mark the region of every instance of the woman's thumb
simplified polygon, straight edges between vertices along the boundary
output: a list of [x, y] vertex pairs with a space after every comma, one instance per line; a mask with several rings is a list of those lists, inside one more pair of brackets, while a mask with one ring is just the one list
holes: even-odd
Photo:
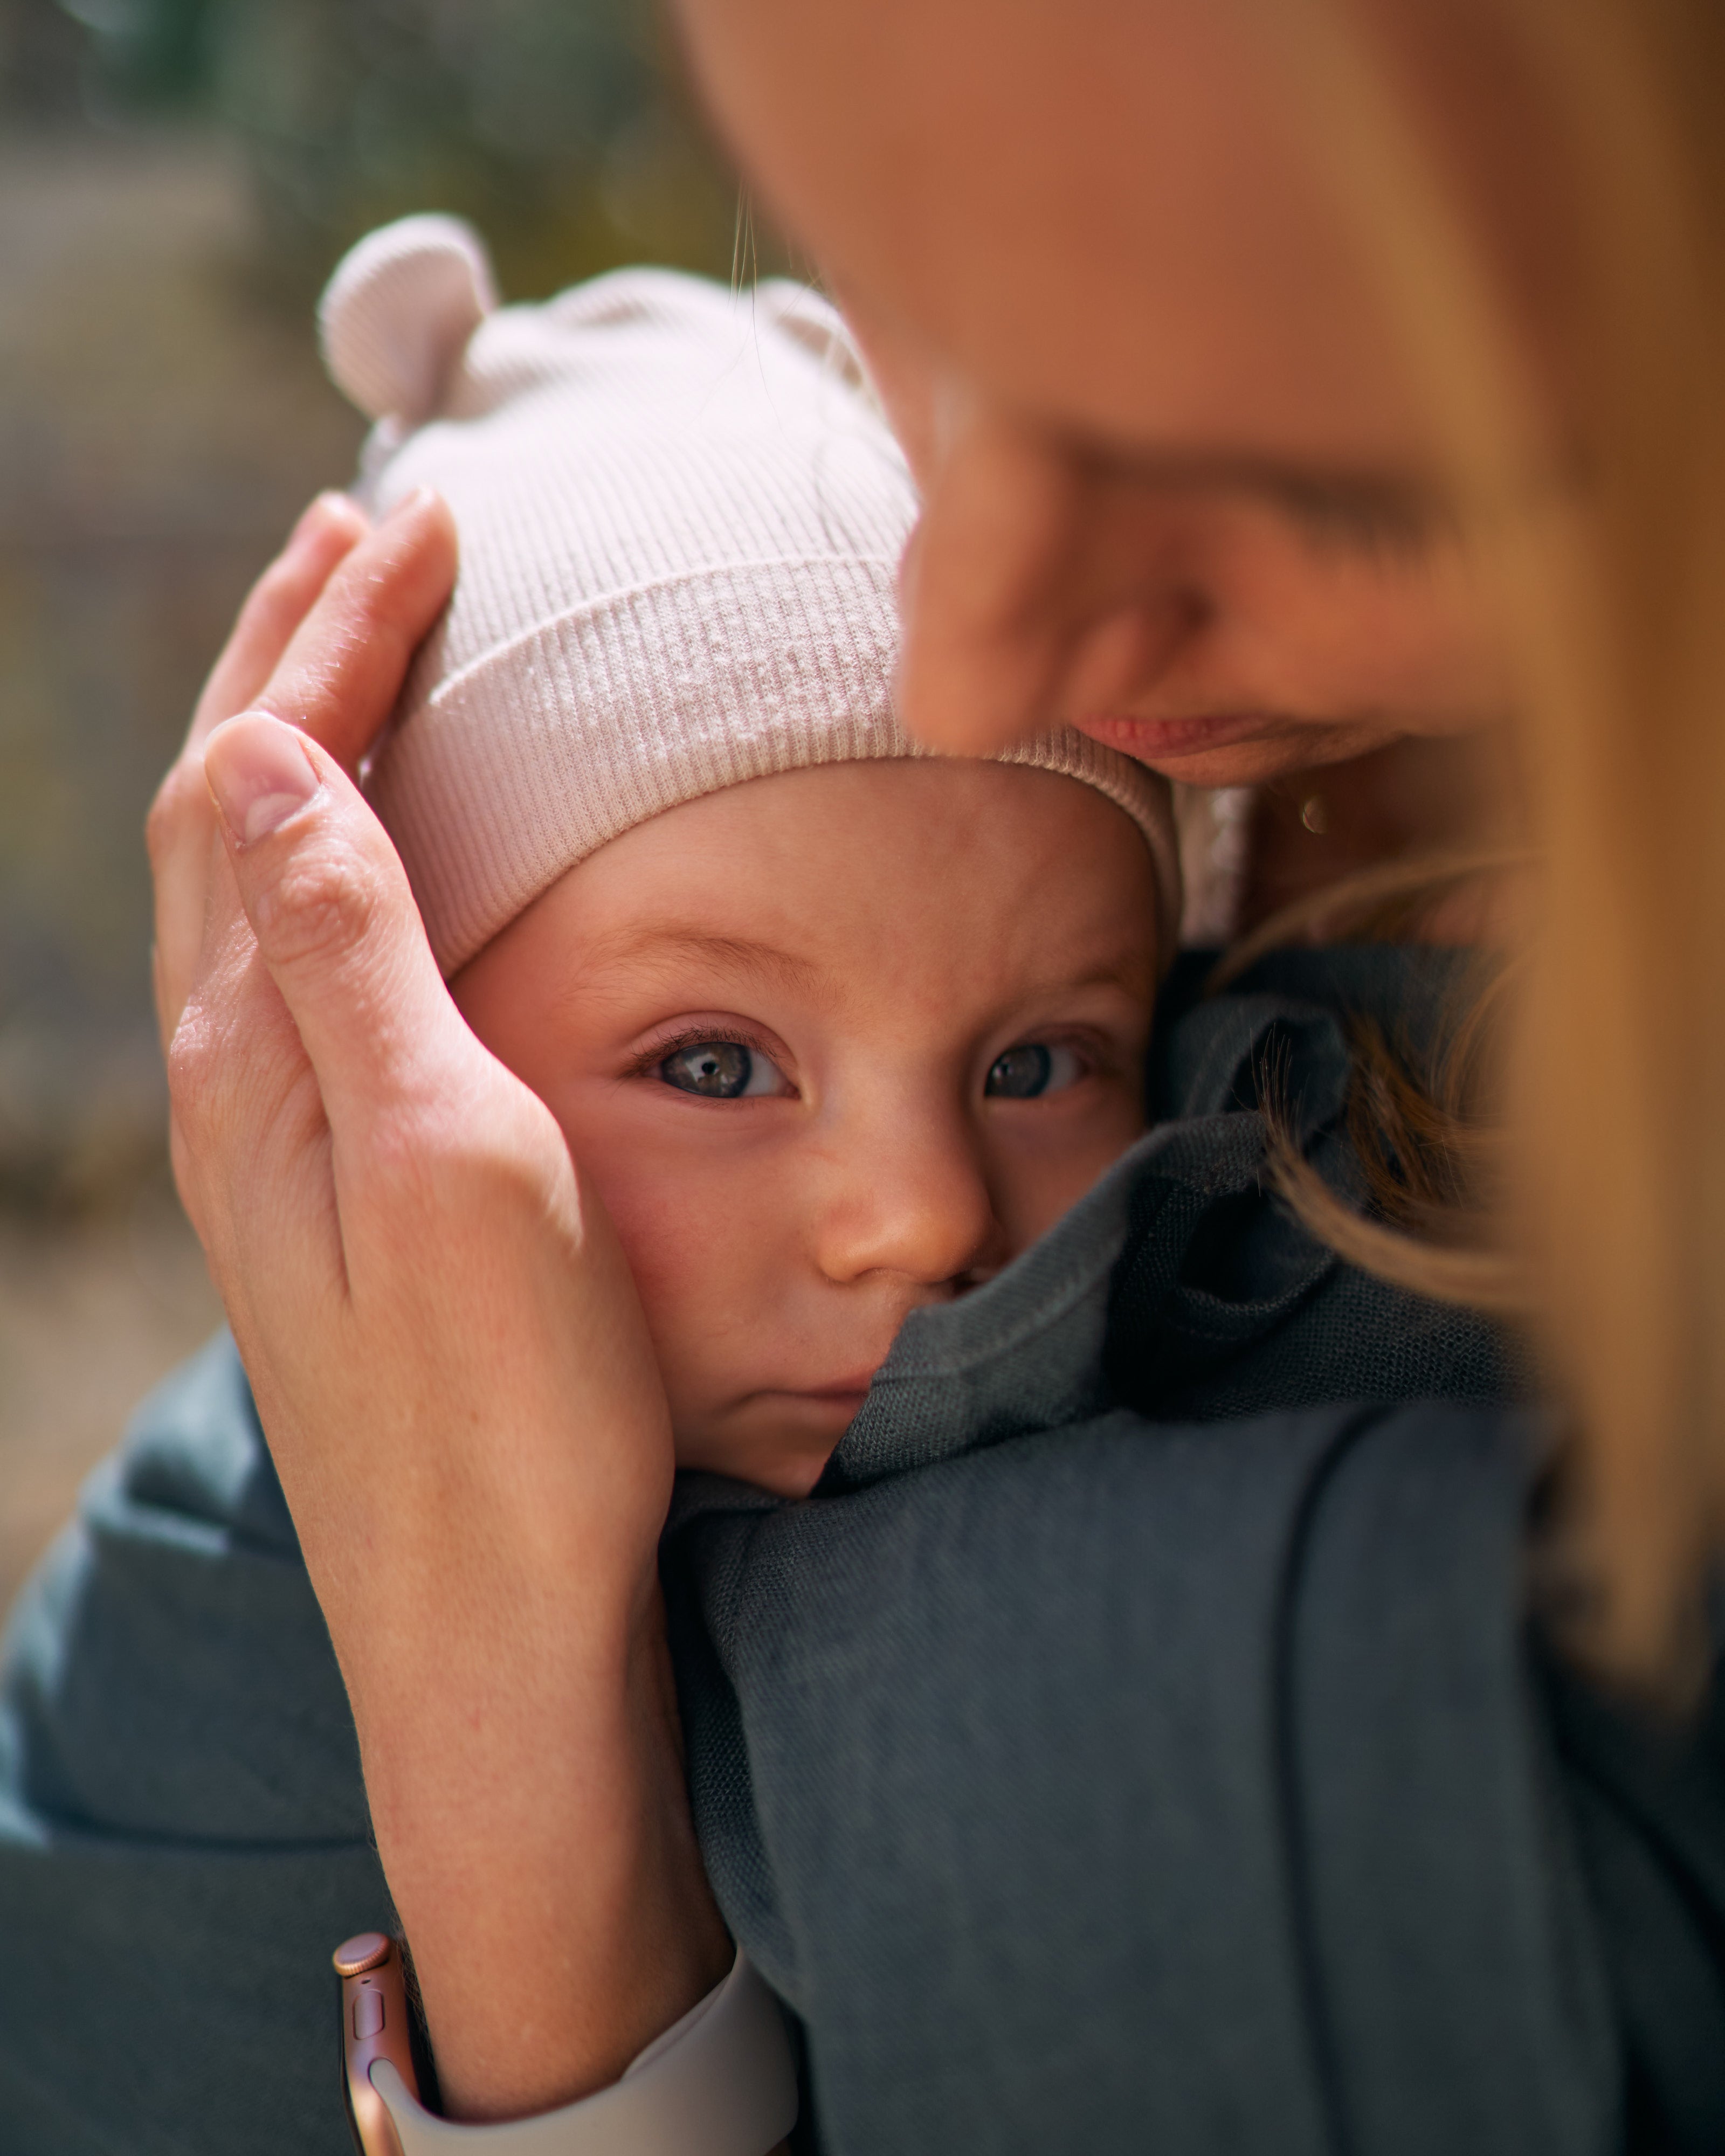
[[272, 834], [316, 796], [324, 784], [323, 774], [313, 761], [307, 738], [293, 727], [266, 714], [243, 713], [214, 729], [206, 746], [206, 778], [232, 840], [242, 850]]
[[413, 1079], [398, 1061], [409, 1043], [420, 1060], [434, 1063], [444, 1033], [465, 1034], [445, 994], [399, 859], [375, 815], [334, 758], [291, 725], [263, 713], [245, 712], [213, 730], [204, 748], [204, 766], [244, 906], [261, 953], [296, 1024], [334, 1127], [350, 1111], [373, 1114]]

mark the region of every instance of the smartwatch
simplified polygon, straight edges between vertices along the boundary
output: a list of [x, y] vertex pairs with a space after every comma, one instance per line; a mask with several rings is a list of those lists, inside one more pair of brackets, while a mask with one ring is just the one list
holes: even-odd
[[341, 1988], [341, 2049], [345, 2104], [359, 2156], [768, 2156], [789, 2133], [798, 2113], [796, 2075], [782, 2014], [775, 1998], [739, 1949], [732, 1970], [718, 1986], [638, 2056], [618, 2082], [568, 2106], [529, 2118], [489, 2124], [464, 2124], [440, 2118], [422, 2104], [399, 1946], [382, 1933], [367, 1933], [346, 1941], [333, 1957]]

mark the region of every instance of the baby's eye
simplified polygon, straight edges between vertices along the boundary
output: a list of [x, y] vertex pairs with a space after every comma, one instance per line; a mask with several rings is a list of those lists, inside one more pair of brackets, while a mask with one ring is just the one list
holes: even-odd
[[1076, 1051], [1070, 1046], [1044, 1044], [1019, 1044], [1009, 1049], [995, 1060], [988, 1074], [984, 1091], [988, 1096], [1029, 1100], [1069, 1087], [1084, 1075], [1084, 1066]]
[[776, 1065], [762, 1053], [736, 1042], [716, 1040], [687, 1044], [665, 1056], [657, 1065], [658, 1076], [674, 1088], [703, 1097], [727, 1100], [778, 1095], [789, 1090]]

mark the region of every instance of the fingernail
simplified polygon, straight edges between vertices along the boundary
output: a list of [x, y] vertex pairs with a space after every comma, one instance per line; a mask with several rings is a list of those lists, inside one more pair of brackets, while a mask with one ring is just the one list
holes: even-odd
[[311, 540], [327, 524], [338, 519], [346, 521], [363, 514], [350, 497], [336, 490], [328, 490], [317, 495], [300, 516], [290, 536], [286, 551], [291, 551]]
[[266, 714], [247, 712], [225, 722], [210, 735], [204, 757], [207, 781], [225, 824], [239, 844], [250, 845], [279, 829], [318, 793], [322, 783], [296, 730]]
[[378, 521], [378, 529], [403, 520], [436, 498], [436, 490], [429, 485], [420, 485], [412, 490], [393, 506]]

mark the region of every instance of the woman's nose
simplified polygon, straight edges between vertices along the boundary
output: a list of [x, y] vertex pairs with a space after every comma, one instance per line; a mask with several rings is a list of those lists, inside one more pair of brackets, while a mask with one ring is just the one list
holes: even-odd
[[960, 1119], [949, 1123], [908, 1125], [902, 1118], [845, 1132], [829, 1157], [829, 1184], [817, 1215], [816, 1261], [828, 1278], [844, 1285], [871, 1274], [891, 1274], [925, 1286], [939, 1286], [993, 1270], [1005, 1260], [1004, 1237], [976, 1148]]
[[1169, 493], [1137, 475], [1095, 471], [1091, 458], [1014, 418], [961, 397], [934, 452], [923, 485], [924, 510], [901, 568], [909, 624], [900, 670], [899, 703], [911, 732], [947, 753], [985, 754], [1029, 732], [1091, 715], [1150, 690], [1207, 624], [1212, 604], [1181, 550], [1169, 546]]

